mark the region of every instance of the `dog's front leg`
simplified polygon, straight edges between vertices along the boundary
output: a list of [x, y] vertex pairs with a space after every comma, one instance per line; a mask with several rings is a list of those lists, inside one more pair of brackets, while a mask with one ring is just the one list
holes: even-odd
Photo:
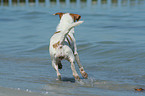
[[85, 72], [83, 67], [81, 63], [80, 64], [79, 55], [77, 54], [75, 54], [75, 58], [77, 63], [78, 64], [81, 75], [85, 78], [88, 78], [88, 74]]
[[88, 78], [88, 74], [84, 71], [84, 69], [81, 63], [80, 62], [79, 56], [77, 50], [76, 44], [74, 42], [74, 53], [75, 59], [79, 67], [81, 75], [84, 77], [82, 78]]
[[52, 60], [52, 65], [55, 70], [57, 74], [57, 78], [59, 79], [56, 80], [61, 80], [61, 74], [59, 72], [58, 67], [58, 63], [57, 65], [56, 60]]

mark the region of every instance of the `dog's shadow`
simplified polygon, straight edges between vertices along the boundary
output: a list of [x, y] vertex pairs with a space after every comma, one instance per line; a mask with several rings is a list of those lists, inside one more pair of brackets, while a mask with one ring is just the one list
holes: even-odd
[[[62, 77], [61, 80], [63, 82], [68, 82], [75, 83], [76, 81], [74, 77]], [[85, 78], [81, 78], [79, 79], [83, 79]]]
[[61, 81], [66, 82], [68, 82], [75, 83], [75, 79], [72, 77], [63, 77], [62, 76]]

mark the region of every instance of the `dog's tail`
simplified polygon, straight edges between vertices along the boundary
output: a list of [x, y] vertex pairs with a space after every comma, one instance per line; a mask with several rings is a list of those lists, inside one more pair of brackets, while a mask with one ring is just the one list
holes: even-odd
[[83, 23], [85, 21], [77, 21], [79, 22], [75, 22], [70, 25], [66, 28], [64, 28], [66, 29], [62, 31], [62, 38], [61, 36], [62, 40], [60, 40], [60, 44], [62, 44], [65, 40], [66, 37], [72, 28], [74, 28], [74, 27], [79, 25]]

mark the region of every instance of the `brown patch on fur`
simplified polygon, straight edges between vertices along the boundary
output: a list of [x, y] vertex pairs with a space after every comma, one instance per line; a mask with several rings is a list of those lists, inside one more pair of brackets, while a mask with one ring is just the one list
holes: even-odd
[[[67, 40], [69, 44], [70, 47], [71, 45], [69, 39], [66, 37]], [[73, 41], [70, 35], [68, 34], [69, 37], [71, 41]]]
[[58, 43], [53, 44], [53, 48], [55, 48], [55, 49], [60, 45], [60, 41], [56, 42]]
[[60, 46], [60, 49], [62, 49], [62, 46]]
[[58, 31], [53, 34], [56, 34], [61, 32], [62, 31]]
[[77, 14], [74, 14], [70, 13], [70, 14], [74, 20], [74, 23], [77, 19], [78, 22], [80, 20], [81, 16]]
[[82, 68], [81, 71], [84, 71]]
[[[80, 15], [71, 13], [70, 14], [72, 17], [75, 23], [76, 20], [79, 21], [81, 17]], [[64, 13], [59, 12], [52, 15], [59, 15], [60, 19], [62, 18], [60, 17], [64, 16], [62, 15], [66, 13]]]
[[66, 38], [68, 42], [70, 47], [70, 42], [68, 38], [66, 36]]
[[71, 41], [73, 41], [70, 35], [68, 34], [69, 37]]
[[59, 15], [59, 16], [61, 20], [61, 16], [62, 17], [64, 13], [59, 12], [52, 15]]

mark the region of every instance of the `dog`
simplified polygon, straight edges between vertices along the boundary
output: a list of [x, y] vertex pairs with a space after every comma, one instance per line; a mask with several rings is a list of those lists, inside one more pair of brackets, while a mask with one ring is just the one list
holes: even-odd
[[[62, 69], [61, 59], [62, 61], [63, 59], [67, 60], [71, 63], [71, 67], [75, 80], [80, 80], [80, 78], [75, 68], [75, 64], [74, 66], [75, 61], [75, 59], [79, 67], [80, 72], [83, 78], [87, 78], [88, 76], [89, 75], [85, 72], [83, 67], [81, 63], [80, 64], [79, 56], [77, 50], [76, 41], [74, 37], [74, 27], [79, 25], [83, 23], [83, 21], [79, 21], [79, 20], [81, 17], [81, 16], [77, 14], [67, 13], [56, 13], [52, 15], [59, 15], [60, 19], [60, 21], [56, 29], [56, 31], [52, 37], [50, 38], [49, 51], [51, 57], [52, 63], [53, 68], [56, 70], [57, 75], [57, 79], [60, 80], [61, 80], [61, 75], [59, 71], [59, 69]], [[75, 22], [76, 21], [78, 22]]]

